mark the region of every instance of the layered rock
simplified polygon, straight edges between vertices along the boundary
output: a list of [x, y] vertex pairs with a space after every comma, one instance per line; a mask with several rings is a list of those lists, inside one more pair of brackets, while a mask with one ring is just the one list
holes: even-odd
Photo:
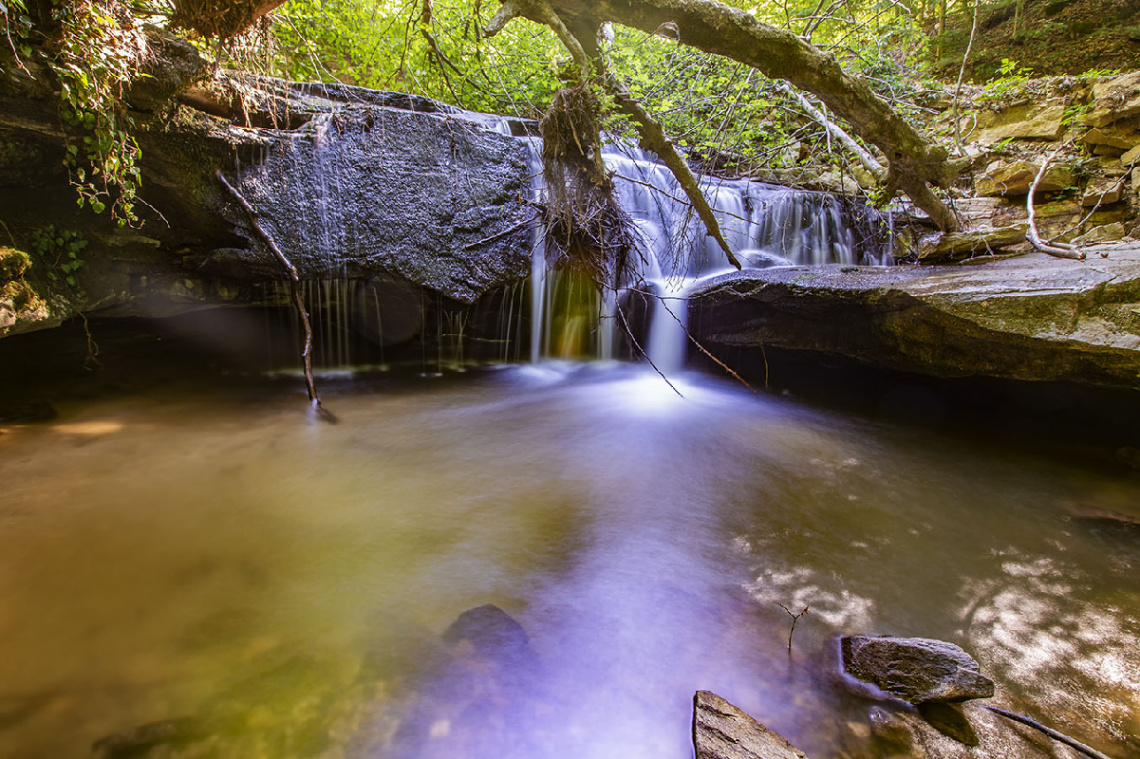
[[693, 723], [692, 730], [696, 759], [807, 759], [805, 754], [793, 746], [784, 738], [766, 727], [724, 699], [708, 691], [698, 691], [694, 697]]
[[1035, 254], [974, 266], [895, 267], [887, 269], [830, 266], [773, 268], [726, 275], [705, 284], [693, 294], [690, 330], [708, 348], [776, 347], [842, 356], [878, 366], [944, 377], [986, 376], [1025, 380], [1052, 380], [1140, 389], [1140, 247], [1113, 248], [1107, 259], [1094, 254], [1084, 263]]

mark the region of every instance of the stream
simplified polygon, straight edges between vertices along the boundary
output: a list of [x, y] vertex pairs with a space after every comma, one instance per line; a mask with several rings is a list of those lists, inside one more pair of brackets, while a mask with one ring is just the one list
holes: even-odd
[[[1018, 451], [1017, 447], [836, 413], [692, 372], [670, 376], [677, 393], [650, 370], [629, 364], [544, 362], [435, 378], [392, 374], [324, 379], [321, 391], [340, 424], [309, 424], [295, 384], [262, 378], [236, 384], [166, 385], [58, 403], [59, 418], [0, 431], [0, 757], [89, 757], [97, 740], [103, 756], [206, 757], [689, 759], [692, 693], [712, 689], [786, 737], [815, 759], [877, 756], [868, 727], [872, 701], [840, 677], [836, 636], [849, 631], [932, 637], [961, 644], [999, 685], [995, 704], [1030, 713], [1119, 759], [1140, 756], [1139, 482]], [[445, 633], [463, 611], [492, 603], [515, 620], [483, 637]], [[788, 652], [790, 617], [780, 605], [803, 615]]]

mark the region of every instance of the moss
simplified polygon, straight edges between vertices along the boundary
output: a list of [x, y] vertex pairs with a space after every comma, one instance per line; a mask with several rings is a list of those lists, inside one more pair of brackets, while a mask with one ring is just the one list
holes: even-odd
[[31, 260], [27, 253], [12, 248], [0, 246], [0, 285], [5, 285], [20, 278], [31, 267]]

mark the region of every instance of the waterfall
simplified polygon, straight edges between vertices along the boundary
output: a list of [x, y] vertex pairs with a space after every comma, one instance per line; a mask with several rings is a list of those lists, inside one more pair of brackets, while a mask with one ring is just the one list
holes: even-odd
[[[618, 340], [617, 308], [636, 292], [651, 294], [648, 317], [648, 338], [642, 346], [652, 364], [665, 373], [683, 368], [687, 351], [687, 294], [699, 281], [735, 270], [714, 238], [709, 236], [671, 172], [653, 155], [619, 141], [607, 143], [602, 156], [613, 175], [618, 202], [635, 223], [639, 247], [634, 275], [603, 291], [598, 305], [597, 356], [606, 359], [613, 358]], [[715, 213], [726, 241], [745, 268], [818, 264], [887, 265], [893, 262], [887, 228], [890, 219], [869, 207], [843, 201], [826, 193], [798, 190], [759, 182], [702, 176], [699, 184]], [[532, 280], [532, 360], [554, 356], [550, 334], [557, 275], [550, 271], [541, 239], [536, 238]], [[532, 187], [537, 202], [542, 203], [541, 161], [538, 141], [530, 137], [533, 171]]]

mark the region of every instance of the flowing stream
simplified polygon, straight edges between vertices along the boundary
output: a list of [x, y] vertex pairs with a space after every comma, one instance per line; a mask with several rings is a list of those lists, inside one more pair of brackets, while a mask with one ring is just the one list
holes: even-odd
[[[1015, 449], [839, 415], [695, 374], [674, 375], [681, 398], [654, 374], [634, 365], [517, 366], [435, 380], [389, 375], [323, 384], [340, 425], [306, 424], [295, 386], [273, 381], [171, 387], [61, 403], [58, 420], [3, 429], [0, 441], [0, 757], [87, 757], [98, 739], [106, 757], [504, 757], [688, 759], [690, 699], [697, 688], [714, 690], [783, 734], [817, 759], [877, 756], [869, 730], [872, 699], [852, 692], [837, 670], [835, 634], [865, 632], [938, 637], [963, 645], [998, 682], [998, 703], [1038, 716], [1119, 758], [1140, 755], [1138, 538], [1135, 526], [1110, 516], [1138, 518], [1139, 483], [1021, 454]], [[525, 640], [504, 638], [444, 635], [462, 611], [495, 603], [525, 629]], [[780, 606], [809, 607], [787, 652], [789, 618]]]
[[[727, 269], [659, 166], [634, 151], [611, 149], [606, 157], [647, 252], [641, 271], [598, 296], [591, 283], [559, 283], [537, 247], [531, 297], [514, 287], [501, 299], [499, 361], [524, 354], [523, 302], [531, 300], [530, 356], [614, 356], [614, 308], [635, 289], [650, 292], [648, 352], [673, 385], [639, 364], [539, 362], [429, 378], [430, 371], [321, 378], [322, 396], [340, 424], [307, 424], [294, 383], [266, 378], [161, 383], [140, 379], [107, 396], [66, 393], [51, 423], [0, 427], [0, 757], [114, 759], [285, 758], [359, 759], [689, 759], [691, 698], [698, 688], [716, 691], [818, 759], [870, 759], [884, 755], [872, 734], [877, 709], [900, 710], [850, 686], [837, 661], [837, 635], [858, 632], [935, 637], [965, 646], [998, 683], [998, 704], [1037, 715], [1119, 759], [1140, 756], [1139, 483], [988, 443], [841, 415], [685, 371], [684, 294], [694, 282]], [[883, 264], [891, 252], [874, 240], [887, 219], [854, 220], [832, 197], [727, 180], [706, 186], [732, 244], [751, 267], [800, 263]], [[421, 331], [422, 301], [381, 312], [392, 295], [359, 283], [306, 283], [306, 297], [317, 311], [317, 356], [330, 365], [352, 360], [361, 322], [376, 335]], [[437, 318], [438, 370], [463, 368], [466, 314]], [[565, 302], [583, 304], [590, 323], [566, 316]], [[212, 345], [238, 331], [214, 326], [205, 339]], [[804, 609], [790, 647], [789, 614]]]

